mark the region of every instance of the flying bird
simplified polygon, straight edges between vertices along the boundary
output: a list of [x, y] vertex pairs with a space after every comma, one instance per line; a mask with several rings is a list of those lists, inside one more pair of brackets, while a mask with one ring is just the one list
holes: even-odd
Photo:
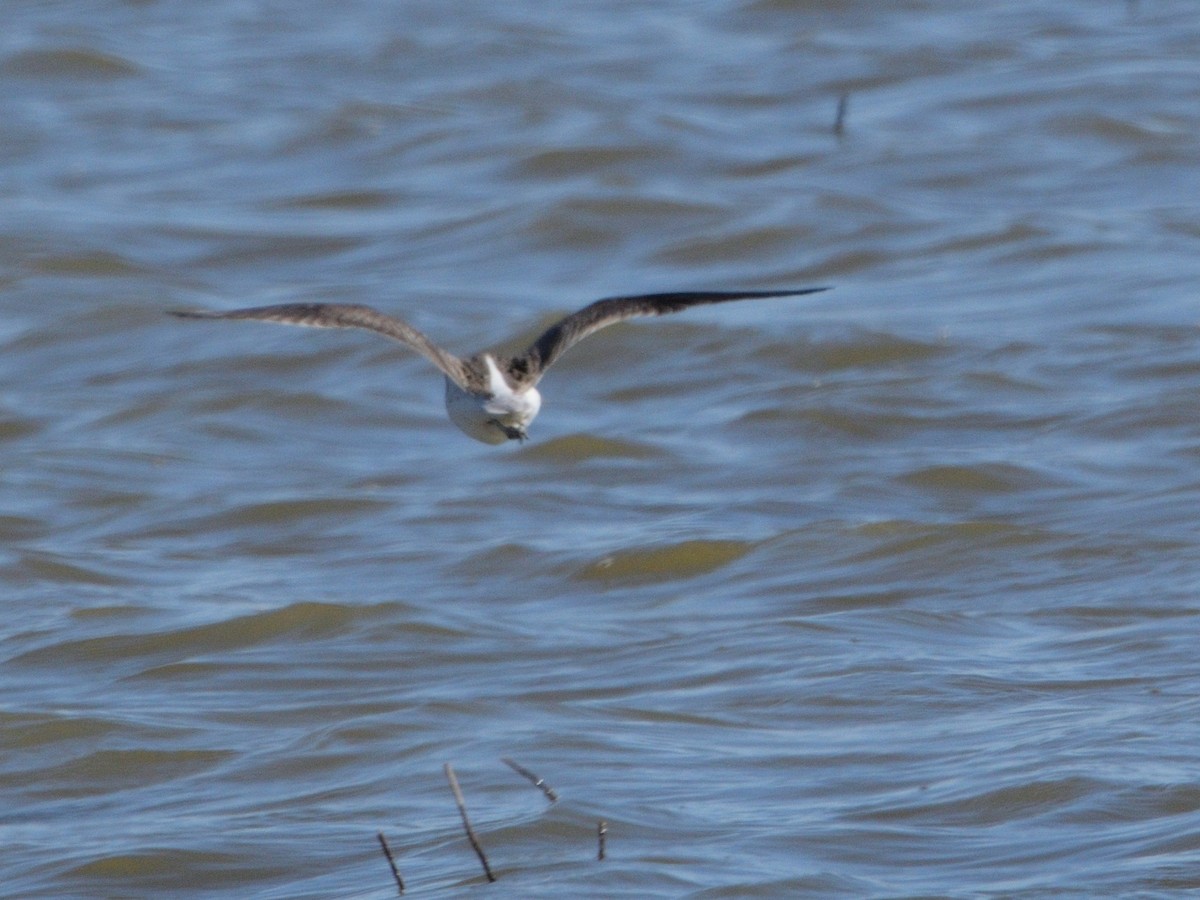
[[548, 368], [574, 344], [603, 328], [629, 318], [665, 315], [695, 306], [741, 300], [797, 296], [827, 290], [826, 286], [791, 290], [761, 291], [662, 293], [608, 298], [595, 301], [546, 329], [522, 354], [504, 358], [485, 351], [463, 359], [437, 346], [421, 332], [401, 320], [364, 305], [312, 303], [291, 303], [221, 311], [181, 310], [170, 313], [181, 318], [251, 320], [324, 328], [345, 328], [372, 331], [412, 347], [445, 375], [445, 404], [451, 421], [468, 436], [487, 444], [500, 444], [510, 440], [525, 441], [528, 427], [539, 411], [542, 397], [536, 387]]

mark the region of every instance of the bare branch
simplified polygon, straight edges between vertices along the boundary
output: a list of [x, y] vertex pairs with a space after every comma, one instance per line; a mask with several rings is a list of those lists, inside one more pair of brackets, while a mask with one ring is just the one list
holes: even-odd
[[501, 758], [502, 763], [503, 762], [534, 785], [540, 789], [550, 803], [555, 803], [558, 799], [558, 795], [556, 791], [545, 783], [543, 779], [528, 769], [520, 765], [510, 758]]
[[388, 862], [397, 885], [399, 894], [403, 895], [405, 891], [404, 883], [392, 852], [383, 833], [378, 831], [377, 837], [383, 852]]
[[444, 770], [454, 795], [457, 806], [460, 813], [468, 840], [479, 859], [489, 883], [497, 880], [491, 870], [485, 854], [478, 841], [468, 816], [463, 795], [454, 771], [450, 763], [444, 763]]

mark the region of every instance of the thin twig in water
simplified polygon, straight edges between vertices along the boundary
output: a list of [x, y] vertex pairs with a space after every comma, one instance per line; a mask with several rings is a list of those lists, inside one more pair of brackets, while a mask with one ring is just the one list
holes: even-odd
[[833, 134], [839, 138], [843, 137], [845, 128], [845, 122], [848, 108], [849, 98], [849, 94], [844, 92], [840, 96], [838, 101], [833, 129]]
[[598, 824], [598, 860], [603, 861], [606, 857], [606, 846], [607, 824], [603, 819]]
[[559, 799], [556, 791], [545, 783], [542, 778], [526, 768], [517, 763], [510, 758], [501, 758], [502, 763], [503, 762], [534, 785], [540, 789], [550, 803], [554, 803]]
[[398, 888], [399, 894], [403, 895], [405, 891], [404, 883], [392, 852], [383, 833], [378, 831], [377, 836], [380, 845], [390, 867]]
[[449, 763], [445, 763], [443, 768], [455, 797], [456, 804], [460, 813], [468, 840], [479, 859], [489, 883], [497, 880], [491, 870], [486, 856], [477, 839], [467, 813], [464, 797], [453, 769]]

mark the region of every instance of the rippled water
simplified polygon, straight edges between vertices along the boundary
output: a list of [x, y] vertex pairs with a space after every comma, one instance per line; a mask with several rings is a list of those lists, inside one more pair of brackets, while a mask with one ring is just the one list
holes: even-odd
[[[980, 4], [722, 0], [660, 4], [137, 2], [97, 3], [8, 3], [0, 35], [1, 574], [7, 623], [0, 631], [0, 894], [13, 897], [388, 897], [397, 893], [375, 835], [385, 832], [412, 896], [1170, 896], [1200, 889], [1200, 566], [1197, 561], [1200, 215], [1200, 22], [1183, 0]], [[405, 317], [458, 352], [525, 336], [597, 296], [654, 290], [835, 286], [829, 294], [709, 309], [611, 329], [574, 349], [543, 384], [545, 407], [523, 447], [473, 444], [444, 419], [440, 380], [423, 360], [367, 335], [168, 319], [163, 310], [322, 299], [372, 304]], [[442, 773], [452, 762], [498, 883], [486, 886]], [[555, 805], [500, 761], [523, 763], [559, 791]], [[607, 860], [596, 861], [598, 820], [607, 821]]]

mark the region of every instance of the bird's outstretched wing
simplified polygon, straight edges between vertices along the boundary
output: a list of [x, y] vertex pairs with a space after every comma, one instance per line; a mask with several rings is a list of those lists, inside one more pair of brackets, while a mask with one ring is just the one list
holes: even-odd
[[462, 360], [439, 347], [421, 332], [399, 319], [382, 313], [368, 306], [339, 304], [301, 304], [297, 303], [245, 308], [228, 311], [171, 311], [171, 314], [182, 318], [252, 320], [322, 328], [347, 328], [371, 331], [405, 344], [419, 352], [455, 383], [466, 390], [468, 377], [467, 370]]
[[791, 290], [722, 292], [664, 293], [606, 298], [596, 301], [561, 320], [541, 334], [529, 348], [510, 362], [512, 374], [530, 383], [536, 383], [550, 366], [569, 348], [594, 332], [628, 318], [669, 314], [694, 306], [740, 300], [795, 296], [824, 291], [826, 286]]

